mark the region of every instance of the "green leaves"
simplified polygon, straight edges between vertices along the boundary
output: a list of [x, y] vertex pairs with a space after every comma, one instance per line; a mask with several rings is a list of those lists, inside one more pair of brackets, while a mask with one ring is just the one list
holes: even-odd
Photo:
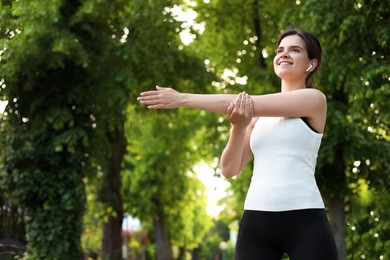
[[[73, 28], [69, 22], [80, 6], [66, 1], [16, 1], [12, 7], [12, 15], [7, 16], [3, 24], [12, 28], [15, 33], [2, 41], [6, 49], [2, 56], [0, 74], [7, 87], [2, 89], [3, 99], [9, 100], [7, 114], [2, 122], [2, 144], [3, 150], [1, 154], [2, 177], [7, 190], [22, 208], [27, 220], [27, 241], [29, 245], [28, 259], [78, 259], [81, 254], [80, 240], [82, 219], [85, 201], [83, 177], [88, 164], [88, 150], [94, 127], [92, 111], [97, 102], [96, 96], [90, 89], [99, 90], [90, 84], [96, 80], [88, 75], [93, 75], [88, 66], [88, 59], [97, 55], [94, 50], [98, 44], [90, 45], [88, 35], [78, 29]], [[78, 21], [88, 25], [90, 21]]]
[[[328, 115], [326, 131], [318, 159], [318, 170], [317, 177], [322, 193], [326, 199], [337, 197], [347, 199], [350, 203], [347, 209], [347, 220], [351, 223], [366, 223], [360, 226], [351, 225], [354, 229], [347, 238], [349, 248], [348, 259], [354, 259], [358, 257], [375, 258], [384, 257], [386, 251], [380, 241], [387, 241], [389, 237], [383, 236], [379, 239], [372, 238], [376, 233], [387, 232], [387, 227], [380, 225], [368, 224], [370, 209], [374, 212], [381, 211], [383, 207], [375, 202], [381, 198], [377, 191], [387, 194], [390, 186], [388, 161], [389, 139], [389, 113], [384, 110], [390, 106], [389, 69], [389, 48], [385, 47], [390, 41], [388, 30], [389, 17], [384, 13], [389, 11], [389, 1], [351, 1], [347, 0], [342, 2], [316, 1], [305, 1], [301, 10], [287, 18], [291, 21], [297, 18], [306, 30], [311, 31], [320, 37], [323, 44], [324, 54], [324, 62], [317, 83], [327, 96], [328, 100]], [[357, 201], [356, 196], [363, 194], [362, 187], [366, 190], [366, 200]], [[305, 13], [310, 14], [310, 19], [315, 22], [310, 23], [302, 19]]]
[[[97, 0], [75, 1], [30, 1], [2, 2], [0, 13], [0, 61], [1, 99], [9, 101], [1, 126], [1, 178], [9, 192], [26, 212], [31, 259], [77, 258], [80, 251], [79, 240], [83, 210], [85, 174], [106, 181], [111, 157], [117, 148], [115, 141], [125, 125], [128, 147], [123, 174], [126, 209], [147, 223], [151, 223], [159, 206], [168, 218], [173, 242], [180, 246], [195, 247], [209, 226], [204, 209], [204, 193], [202, 185], [195, 180], [191, 169], [198, 161], [218, 158], [228, 136], [228, 122], [221, 117], [182, 109], [175, 111], [147, 111], [136, 104], [136, 98], [141, 91], [152, 89], [154, 85], [171, 86], [183, 92], [237, 92], [244, 89], [254, 94], [274, 91], [280, 83], [271, 70], [276, 37], [280, 30], [292, 26], [311, 31], [320, 37], [324, 48], [324, 63], [315, 85], [327, 94], [329, 108], [328, 124], [318, 160], [319, 182], [326, 197], [352, 195], [362, 179], [370, 192], [380, 190], [386, 195], [389, 185], [388, 171], [389, 129], [389, 50], [388, 1], [247, 1], [223, 0], [206, 2], [199, 0], [194, 8], [198, 13], [197, 22], [206, 26], [203, 34], [197, 33], [195, 42], [187, 47], [181, 43], [178, 34], [182, 29], [180, 22], [174, 20], [165, 8], [174, 2], [155, 1]], [[238, 218], [250, 176], [247, 168], [245, 173], [232, 183], [236, 199], [228, 198], [236, 212], [227, 211], [225, 219]], [[359, 234], [386, 231], [387, 220], [375, 226], [366, 210], [360, 219], [351, 206], [350, 222], [370, 223], [359, 228]], [[378, 204], [379, 193], [373, 192], [364, 207], [373, 207], [384, 220], [383, 205]], [[226, 68], [246, 80], [246, 86], [223, 77]], [[106, 205], [99, 205], [101, 214], [118, 215], [109, 199]], [[387, 245], [387, 237], [380, 235], [384, 242], [371, 244], [377, 251]], [[351, 239], [355, 248], [365, 241], [355, 241], [355, 235]]]
[[[127, 189], [124, 196], [127, 202], [128, 209], [131, 214], [141, 219], [146, 224], [157, 218], [162, 206], [163, 215], [167, 220], [169, 231], [172, 240], [175, 245], [193, 248], [199, 244], [210, 224], [207, 216], [205, 206], [204, 187], [191, 173], [191, 169], [201, 158], [193, 145], [194, 137], [203, 126], [197, 122], [198, 113], [186, 110], [180, 110], [176, 112], [150, 112], [131, 119], [138, 124], [128, 129], [129, 149], [130, 154], [126, 158], [127, 163], [132, 170], [123, 172], [124, 185]], [[145, 200], [151, 203], [144, 204]]]

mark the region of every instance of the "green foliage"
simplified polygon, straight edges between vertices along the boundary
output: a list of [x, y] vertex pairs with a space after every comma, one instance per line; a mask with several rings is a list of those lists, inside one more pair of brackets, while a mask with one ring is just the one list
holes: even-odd
[[[275, 1], [253, 5], [254, 1], [244, 3], [231, 0], [220, 0], [206, 4], [198, 0], [199, 21], [206, 21], [206, 32], [199, 37], [199, 50], [205, 45], [213, 67], [219, 76], [224, 68], [238, 67], [239, 75], [247, 74], [249, 78], [245, 90], [255, 93], [262, 93], [274, 90], [269, 84], [278, 85], [270, 68], [272, 60], [272, 52], [278, 32], [289, 27], [297, 28], [312, 32], [320, 38], [324, 50], [323, 63], [318, 75], [314, 78], [316, 87], [323, 91], [328, 99], [328, 122], [318, 160], [318, 170], [316, 174], [320, 188], [326, 200], [334, 198], [342, 198], [353, 201], [354, 191], [361, 179], [368, 185], [367, 189], [371, 191], [380, 190], [388, 194], [389, 184], [389, 153], [389, 94], [389, 25], [389, 1], [356, 1], [352, 0], [338, 1], [290, 1], [286, 4]], [[260, 47], [270, 56], [264, 57], [266, 66], [261, 68], [255, 65], [255, 55], [250, 56], [250, 47], [259, 46], [249, 40], [254, 35], [253, 14], [259, 6], [260, 13], [261, 29]], [[235, 211], [224, 210], [224, 218], [234, 213], [237, 219], [241, 215], [236, 213], [243, 202], [250, 176], [233, 179], [231, 187], [237, 199], [226, 199]], [[353, 210], [347, 218], [351, 220], [357, 217]], [[227, 93], [238, 84], [224, 88]], [[247, 54], [243, 55], [239, 51], [245, 49]], [[243, 44], [244, 39], [248, 40], [248, 45]], [[352, 203], [350, 207], [360, 207]], [[371, 199], [375, 200], [375, 192]]]
[[227, 223], [223, 221], [219, 220], [213, 220], [213, 225], [207, 233], [204, 238], [197, 252], [199, 259], [214, 259], [217, 255], [221, 256], [222, 254], [221, 247], [221, 243], [226, 243], [226, 250], [224, 253], [225, 259], [233, 259], [234, 255], [234, 244], [229, 241], [229, 229]]
[[[129, 105], [141, 91], [151, 89], [157, 84], [188, 92], [226, 92], [235, 93], [244, 89], [254, 94], [275, 91], [279, 83], [272, 70], [272, 61], [276, 38], [280, 30], [292, 26], [311, 31], [320, 37], [324, 48], [324, 62], [315, 83], [328, 97], [328, 123], [318, 161], [318, 180], [325, 198], [343, 197], [348, 201], [348, 223], [356, 229], [348, 231], [348, 247], [356, 249], [356, 255], [378, 256], [388, 251], [388, 224], [385, 203], [389, 188], [389, 75], [389, 1], [359, 1], [355, 0], [331, 1], [240, 1], [236, 0], [196, 1], [197, 22], [205, 22], [206, 31], [202, 34], [192, 29], [197, 38], [192, 45], [184, 46], [177, 35], [183, 29], [166, 7], [176, 4], [189, 8], [181, 1], [103, 1], [97, 0], [75, 1], [56, 0], [48, 1], [2, 1], [0, 5], [0, 97], [9, 102], [1, 121], [1, 185], [26, 214], [28, 259], [78, 259], [81, 254], [80, 237], [85, 200], [84, 183], [88, 178], [88, 209], [85, 219], [83, 246], [98, 249], [98, 241], [87, 240], [93, 236], [87, 229], [101, 231], [92, 223], [99, 224], [98, 217], [117, 214], [107, 198], [105, 207], [91, 212], [96, 196], [92, 191], [98, 181], [105, 183], [115, 147], [114, 140], [125, 127], [129, 151], [124, 164], [123, 178], [126, 210], [150, 225], [159, 208], [166, 214], [173, 244], [194, 249], [202, 239], [210, 224], [204, 210], [204, 190], [191, 172], [192, 167], [201, 160], [214, 160], [227, 142], [228, 123], [224, 117], [182, 110], [174, 111], [145, 112], [143, 107]], [[229, 206], [220, 217], [227, 222], [240, 218], [251, 170], [248, 166], [243, 174], [231, 182], [234, 193], [224, 201]], [[248, 81], [242, 85], [233, 77], [223, 75], [226, 68]], [[218, 247], [220, 237], [210, 237], [203, 246]]]
[[244, 209], [244, 203], [247, 191], [248, 191], [252, 175], [253, 168], [249, 162], [247, 167], [238, 175], [232, 179], [229, 180], [230, 184], [229, 190], [230, 190], [233, 196], [227, 196], [221, 199], [219, 203], [226, 206], [220, 214], [219, 218], [227, 223], [233, 223], [238, 221], [241, 219]]
[[[209, 131], [205, 125], [214, 125], [218, 124], [216, 117], [193, 111], [168, 112], [164, 111], [144, 113], [142, 108], [130, 106], [126, 128], [126, 134], [128, 141], [128, 153], [122, 174], [123, 178], [125, 211], [139, 218], [146, 225], [151, 225], [158, 215], [162, 214], [166, 220], [168, 232], [171, 237], [172, 243], [182, 248], [194, 248], [201, 240], [209, 225], [209, 218], [204, 209], [205, 201], [204, 187], [191, 174], [192, 167], [202, 159], [213, 158], [208, 155], [208, 149], [215, 149], [214, 144], [206, 142], [213, 138], [219, 138], [215, 131]], [[167, 8], [167, 3], [154, 3], [145, 1], [136, 5], [126, 27], [130, 31], [120, 55], [126, 59], [126, 63], [120, 70], [124, 72], [133, 71], [132, 78], [124, 75], [122, 80], [131, 82], [137, 85], [129, 91], [134, 98], [142, 91], [152, 89], [154, 85], [171, 86], [180, 91], [197, 92], [208, 92], [206, 85], [212, 78], [212, 74], [207, 72], [204, 67], [201, 54], [196, 52], [191, 48], [184, 47], [177, 34], [181, 29], [180, 23], [174, 20]]]
[[[191, 249], [197, 246], [201, 241], [210, 224], [204, 206], [206, 202], [203, 185], [191, 175], [191, 170], [197, 160], [201, 159], [198, 149], [194, 140], [197, 135], [197, 128], [202, 128], [202, 117], [191, 111], [179, 110], [178, 113], [149, 112], [148, 117], [136, 117], [137, 125], [128, 131], [130, 143], [129, 149], [130, 153], [126, 158], [133, 171], [124, 171], [124, 183], [128, 188], [125, 196], [130, 214], [139, 218], [144, 222], [151, 224], [161, 211], [165, 217], [173, 244]], [[145, 200], [151, 202], [145, 204]]]
[[168, 224], [171, 231], [172, 244], [189, 249], [194, 249], [202, 242], [205, 234], [209, 229], [211, 225], [211, 218], [207, 214], [205, 207], [207, 203], [207, 199], [204, 186], [195, 176], [188, 177], [188, 187], [186, 192], [185, 190], [181, 200], [177, 203], [176, 210], [171, 210], [168, 216]]
[[347, 245], [349, 254], [347, 259], [353, 259], [365, 257], [367, 259], [386, 259], [390, 257], [389, 253], [390, 245], [390, 230], [388, 206], [390, 202], [387, 192], [370, 192], [373, 199], [368, 202], [358, 197], [353, 198], [352, 202], [355, 206], [351, 208], [351, 217], [348, 222], [347, 234], [349, 239]]
[[96, 252], [100, 251], [101, 247], [101, 243], [103, 236], [102, 228], [102, 224], [104, 213], [104, 208], [102, 204], [98, 201], [96, 191], [96, 181], [88, 181], [86, 184], [86, 207], [85, 212], [83, 218], [83, 234], [81, 238], [82, 249], [87, 249]]
[[0, 77], [2, 84], [1, 97], [9, 102], [3, 118], [2, 144], [4, 148], [1, 154], [3, 180], [8, 191], [25, 213], [27, 229], [28, 259], [81, 259], [80, 235], [82, 228], [82, 217], [84, 210], [85, 196], [83, 179], [89, 169], [89, 159], [93, 150], [90, 145], [99, 133], [96, 129], [94, 111], [101, 119], [101, 100], [107, 96], [100, 73], [106, 68], [105, 62], [111, 49], [116, 44], [111, 37], [112, 25], [106, 23], [116, 5], [90, 0], [82, 3], [66, 1], [12, 1], [12, 5], [2, 5], [2, 11], [1, 29], [5, 38], [0, 39], [2, 48]]
[[[0, 238], [4, 238], [13, 239], [23, 244], [25, 243], [25, 225], [23, 216], [23, 212], [17, 207], [11, 197], [0, 188]], [[0, 181], [2, 178], [2, 174], [0, 171]], [[0, 187], [4, 187], [3, 183], [0, 183]]]
[[[375, 259], [389, 251], [384, 247], [390, 239], [384, 235], [372, 240], [374, 234], [388, 231], [389, 222], [382, 218], [379, 225], [371, 222], [369, 212], [383, 212], [382, 205], [375, 202], [382, 200], [382, 196], [378, 191], [388, 196], [390, 184], [388, 161], [390, 145], [389, 140], [389, 116], [390, 98], [389, 77], [390, 73], [389, 58], [389, 28], [384, 24], [389, 24], [389, 1], [362, 1], [346, 0], [337, 2], [321, 1], [305, 1], [298, 12], [288, 12], [283, 23], [289, 23], [312, 32], [320, 37], [324, 51], [324, 61], [317, 83], [328, 97], [328, 112], [327, 127], [318, 160], [318, 170], [317, 177], [320, 188], [326, 200], [334, 198], [344, 198], [348, 203], [347, 220], [350, 224], [347, 234], [348, 258], [353, 259], [361, 255]], [[350, 231], [351, 226], [355, 227], [354, 231]]]
[[195, 9], [198, 13], [198, 22], [204, 22], [206, 27], [205, 31], [194, 44], [200, 51], [206, 53], [206, 57], [210, 60], [210, 67], [218, 76], [222, 76], [225, 69], [229, 69], [235, 72], [237, 76], [246, 77], [247, 84], [242, 85], [235, 81], [223, 79], [221, 81], [221, 86], [225, 92], [235, 92], [244, 90], [249, 91], [254, 94], [262, 94], [268, 92], [277, 90], [278, 79], [274, 75], [272, 67], [276, 38], [280, 31], [277, 25], [278, 21], [283, 14], [280, 10], [280, 5], [286, 10], [297, 7], [293, 1], [271, 1], [247, 0], [243, 1], [229, 0], [210, 1], [209, 3], [199, 0]]

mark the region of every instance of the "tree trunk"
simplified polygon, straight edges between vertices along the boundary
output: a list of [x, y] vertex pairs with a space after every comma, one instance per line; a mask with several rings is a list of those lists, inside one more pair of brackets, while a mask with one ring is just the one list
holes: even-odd
[[[338, 250], [339, 260], [346, 260], [346, 239], [345, 234], [346, 226], [345, 199], [349, 192], [346, 177], [346, 164], [344, 158], [344, 154], [343, 145], [340, 144], [334, 148], [334, 158], [338, 158], [330, 164], [324, 166], [319, 176], [321, 176], [324, 190], [326, 190], [328, 195], [327, 197], [326, 204], [328, 210], [330, 223]], [[339, 98], [341, 101], [344, 93], [339, 93]]]
[[253, 3], [253, 22], [255, 34], [257, 37], [256, 43], [255, 43], [258, 50], [259, 56], [258, 62], [260, 68], [266, 68], [265, 58], [264, 58], [261, 49], [262, 51], [262, 41], [261, 22], [259, 14], [260, 12], [259, 0], [254, 0]]
[[110, 160], [110, 166], [101, 191], [102, 192], [101, 197], [106, 206], [113, 208], [115, 214], [110, 214], [108, 221], [103, 223], [103, 237], [102, 254], [103, 260], [118, 260], [122, 259], [122, 240], [121, 236], [123, 216], [123, 206], [121, 184], [121, 177], [120, 175], [122, 162], [126, 147], [126, 141], [123, 129], [115, 132], [110, 140], [113, 148]]
[[181, 246], [179, 249], [179, 254], [177, 258], [179, 260], [186, 260], [186, 256], [187, 250], [185, 246]]
[[330, 222], [338, 251], [339, 259], [340, 260], [345, 260], [346, 258], [346, 246], [345, 233], [346, 225], [345, 210], [344, 199], [342, 198], [333, 198], [328, 201], [328, 209], [330, 217]]
[[159, 213], [157, 217], [153, 222], [156, 246], [156, 259], [159, 260], [173, 260], [173, 255], [170, 241], [169, 236], [166, 230], [165, 218], [164, 217], [162, 213]]
[[122, 259], [122, 244], [121, 235], [120, 237], [121, 232], [122, 218], [118, 216], [114, 217], [110, 216], [107, 222], [103, 224], [103, 260], [117, 260]]
[[200, 260], [199, 255], [200, 248], [196, 248], [192, 250], [191, 254], [192, 260]]

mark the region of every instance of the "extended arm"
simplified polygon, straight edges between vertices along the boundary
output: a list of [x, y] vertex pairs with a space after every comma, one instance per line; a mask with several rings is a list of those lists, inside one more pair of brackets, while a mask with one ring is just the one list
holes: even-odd
[[221, 114], [225, 114], [228, 106], [236, 99], [237, 95], [231, 94], [203, 94], [181, 93], [171, 88], [164, 88], [157, 86], [155, 90], [144, 92], [142, 92], [138, 98], [138, 101], [143, 104], [148, 105], [148, 108], [153, 109], [171, 109], [176, 108], [181, 106], [196, 109], [204, 110], [210, 112]]
[[[251, 95], [254, 104], [253, 117], [265, 116], [288, 117], [306, 117], [311, 125], [319, 132], [323, 131], [325, 125], [326, 115], [326, 98], [321, 92], [315, 89], [302, 89], [292, 91], [263, 95]], [[157, 87], [157, 90], [144, 92], [137, 98], [141, 103], [147, 105], [151, 109], [167, 109], [176, 108], [180, 106], [208, 111], [220, 114], [225, 114], [228, 106], [236, 99], [237, 95], [231, 94], [197, 94], [181, 93], [169, 88], [165, 88]]]

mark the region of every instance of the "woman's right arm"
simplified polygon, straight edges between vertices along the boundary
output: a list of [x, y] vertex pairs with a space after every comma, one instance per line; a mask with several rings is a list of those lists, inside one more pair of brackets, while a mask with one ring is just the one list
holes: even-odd
[[137, 100], [142, 104], [147, 105], [149, 109], [171, 109], [176, 108], [181, 106], [196, 109], [204, 110], [210, 112], [221, 114], [226, 114], [226, 108], [236, 99], [237, 95], [231, 94], [199, 94], [181, 93], [171, 88], [163, 88], [157, 86], [155, 90], [144, 92], [141, 93]]
[[252, 154], [250, 147], [250, 138], [254, 123], [257, 120], [254, 118], [252, 123], [243, 131], [236, 129], [233, 125], [230, 134], [229, 140], [221, 156], [220, 163], [221, 171], [224, 177], [231, 178], [237, 175], [244, 169], [248, 162]]
[[230, 104], [227, 110], [227, 115], [232, 125], [232, 126], [228, 142], [221, 156], [220, 165], [222, 173], [226, 178], [230, 178], [240, 173], [244, 168], [248, 162], [252, 154], [249, 143], [250, 143], [250, 138], [254, 124], [257, 119], [253, 119], [253, 111], [254, 109], [253, 102], [247, 93], [240, 93], [234, 103]]

